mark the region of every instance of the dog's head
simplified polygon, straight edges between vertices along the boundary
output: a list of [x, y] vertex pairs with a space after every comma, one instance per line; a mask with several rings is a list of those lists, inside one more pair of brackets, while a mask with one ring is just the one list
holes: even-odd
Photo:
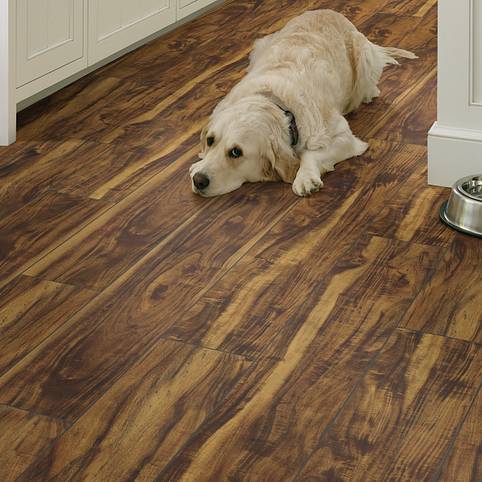
[[300, 163], [292, 147], [289, 129], [289, 120], [285, 114], [276, 104], [261, 96], [253, 96], [226, 107], [221, 106], [214, 111], [208, 124], [201, 132], [201, 146], [200, 161], [193, 164], [190, 170], [193, 192], [207, 197], [219, 195], [233, 191], [246, 182], [256, 182], [281, 180], [292, 183]]

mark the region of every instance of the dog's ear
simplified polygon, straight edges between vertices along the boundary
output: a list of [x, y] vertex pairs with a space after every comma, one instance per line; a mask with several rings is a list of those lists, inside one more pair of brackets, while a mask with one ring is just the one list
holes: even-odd
[[207, 148], [207, 144], [206, 139], [208, 131], [209, 124], [207, 124], [202, 128], [200, 136], [201, 150], [198, 156], [201, 159], [203, 159], [205, 155]]
[[201, 145], [202, 143], [203, 147], [206, 141], [206, 138], [208, 130], [208, 124], [207, 124], [202, 128], [200, 136]]
[[300, 162], [291, 146], [285, 144], [282, 140], [278, 140], [275, 135], [270, 138], [270, 151], [268, 155], [272, 169], [281, 180], [288, 183], [293, 183], [300, 165]]

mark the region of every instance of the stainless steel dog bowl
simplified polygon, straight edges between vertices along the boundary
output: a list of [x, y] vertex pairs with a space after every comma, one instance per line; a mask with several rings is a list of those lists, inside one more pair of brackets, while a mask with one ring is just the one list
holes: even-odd
[[465, 177], [456, 182], [452, 188], [451, 194], [448, 201], [443, 204], [440, 210], [440, 216], [443, 222], [451, 227], [464, 233], [476, 236], [482, 238], [482, 174]]

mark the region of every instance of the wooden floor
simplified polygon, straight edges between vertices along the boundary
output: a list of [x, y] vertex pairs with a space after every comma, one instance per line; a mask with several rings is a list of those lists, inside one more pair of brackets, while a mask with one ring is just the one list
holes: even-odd
[[[441, 226], [436, 213], [448, 190], [427, 186], [426, 133], [436, 116], [436, 0], [248, 0], [231, 2], [120, 59], [19, 114], [19, 142], [0, 151], [0, 480], [199, 481], [480, 481], [482, 337], [482, 242]], [[218, 101], [243, 74], [253, 40], [282, 26], [288, 19], [308, 9], [329, 6], [343, 12], [374, 42], [414, 50], [421, 59], [389, 68], [383, 77], [381, 97], [348, 117], [355, 133], [372, 145], [363, 157], [346, 162], [326, 177], [323, 191], [309, 199], [296, 198], [287, 184], [248, 185], [221, 198], [205, 199], [191, 194], [187, 168], [197, 155], [199, 130]]]

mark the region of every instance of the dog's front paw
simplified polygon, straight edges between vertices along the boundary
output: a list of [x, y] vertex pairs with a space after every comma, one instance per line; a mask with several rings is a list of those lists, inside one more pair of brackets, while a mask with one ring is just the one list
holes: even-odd
[[296, 176], [296, 177], [292, 187], [294, 193], [299, 196], [308, 196], [314, 193], [319, 191], [323, 186], [323, 182], [319, 175], [308, 173], [300, 174]]

